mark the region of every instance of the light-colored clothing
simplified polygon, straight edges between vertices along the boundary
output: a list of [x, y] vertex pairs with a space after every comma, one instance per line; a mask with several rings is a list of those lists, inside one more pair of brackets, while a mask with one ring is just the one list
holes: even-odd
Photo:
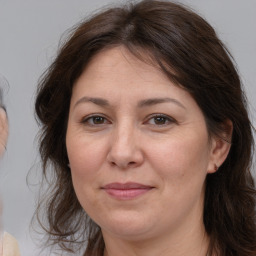
[[20, 256], [20, 254], [17, 240], [12, 236], [9, 234], [5, 232], [3, 236], [2, 247], [0, 253], [1, 256]]

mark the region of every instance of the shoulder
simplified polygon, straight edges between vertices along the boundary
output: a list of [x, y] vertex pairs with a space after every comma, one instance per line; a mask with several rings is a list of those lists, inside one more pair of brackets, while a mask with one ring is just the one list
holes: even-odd
[[5, 232], [3, 238], [3, 256], [20, 256], [18, 244], [17, 240], [11, 235], [10, 234]]

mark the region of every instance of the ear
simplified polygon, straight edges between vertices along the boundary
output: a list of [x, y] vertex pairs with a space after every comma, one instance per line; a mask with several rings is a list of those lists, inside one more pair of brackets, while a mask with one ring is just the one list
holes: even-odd
[[231, 141], [233, 129], [233, 125], [231, 121], [227, 120], [222, 126], [222, 132], [221, 132], [217, 135], [213, 135], [211, 139], [210, 159], [208, 167], [208, 173], [212, 173], [216, 172], [226, 159], [230, 150], [231, 146]]
[[4, 109], [0, 107], [0, 156], [2, 155], [5, 150], [6, 145], [7, 141], [8, 133], [8, 122], [6, 113]]

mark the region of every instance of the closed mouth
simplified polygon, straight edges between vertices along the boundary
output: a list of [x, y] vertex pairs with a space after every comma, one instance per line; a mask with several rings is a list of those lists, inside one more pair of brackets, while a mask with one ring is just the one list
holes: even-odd
[[130, 182], [126, 183], [122, 183], [114, 182], [116, 183], [111, 183], [106, 185], [101, 188], [106, 191], [110, 196], [120, 200], [130, 200], [135, 198], [146, 193], [152, 189], [154, 188], [154, 187], [147, 185], [136, 183]]

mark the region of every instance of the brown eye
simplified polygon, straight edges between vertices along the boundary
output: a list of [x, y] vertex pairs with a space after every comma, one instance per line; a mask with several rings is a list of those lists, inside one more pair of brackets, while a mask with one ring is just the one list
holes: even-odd
[[168, 116], [161, 114], [156, 114], [158, 115], [154, 115], [149, 118], [147, 122], [148, 124], [158, 126], [164, 126], [169, 125], [177, 122], [172, 118]]
[[94, 115], [96, 116], [92, 116], [85, 118], [86, 119], [82, 120], [82, 123], [86, 125], [93, 126], [108, 124], [110, 123], [105, 117], [101, 116]]
[[92, 120], [93, 124], [103, 124], [105, 122], [105, 118], [104, 118], [100, 116], [95, 116], [97, 117], [92, 117]]
[[154, 123], [157, 125], [162, 125], [166, 124], [167, 120], [165, 117], [154, 117]]

